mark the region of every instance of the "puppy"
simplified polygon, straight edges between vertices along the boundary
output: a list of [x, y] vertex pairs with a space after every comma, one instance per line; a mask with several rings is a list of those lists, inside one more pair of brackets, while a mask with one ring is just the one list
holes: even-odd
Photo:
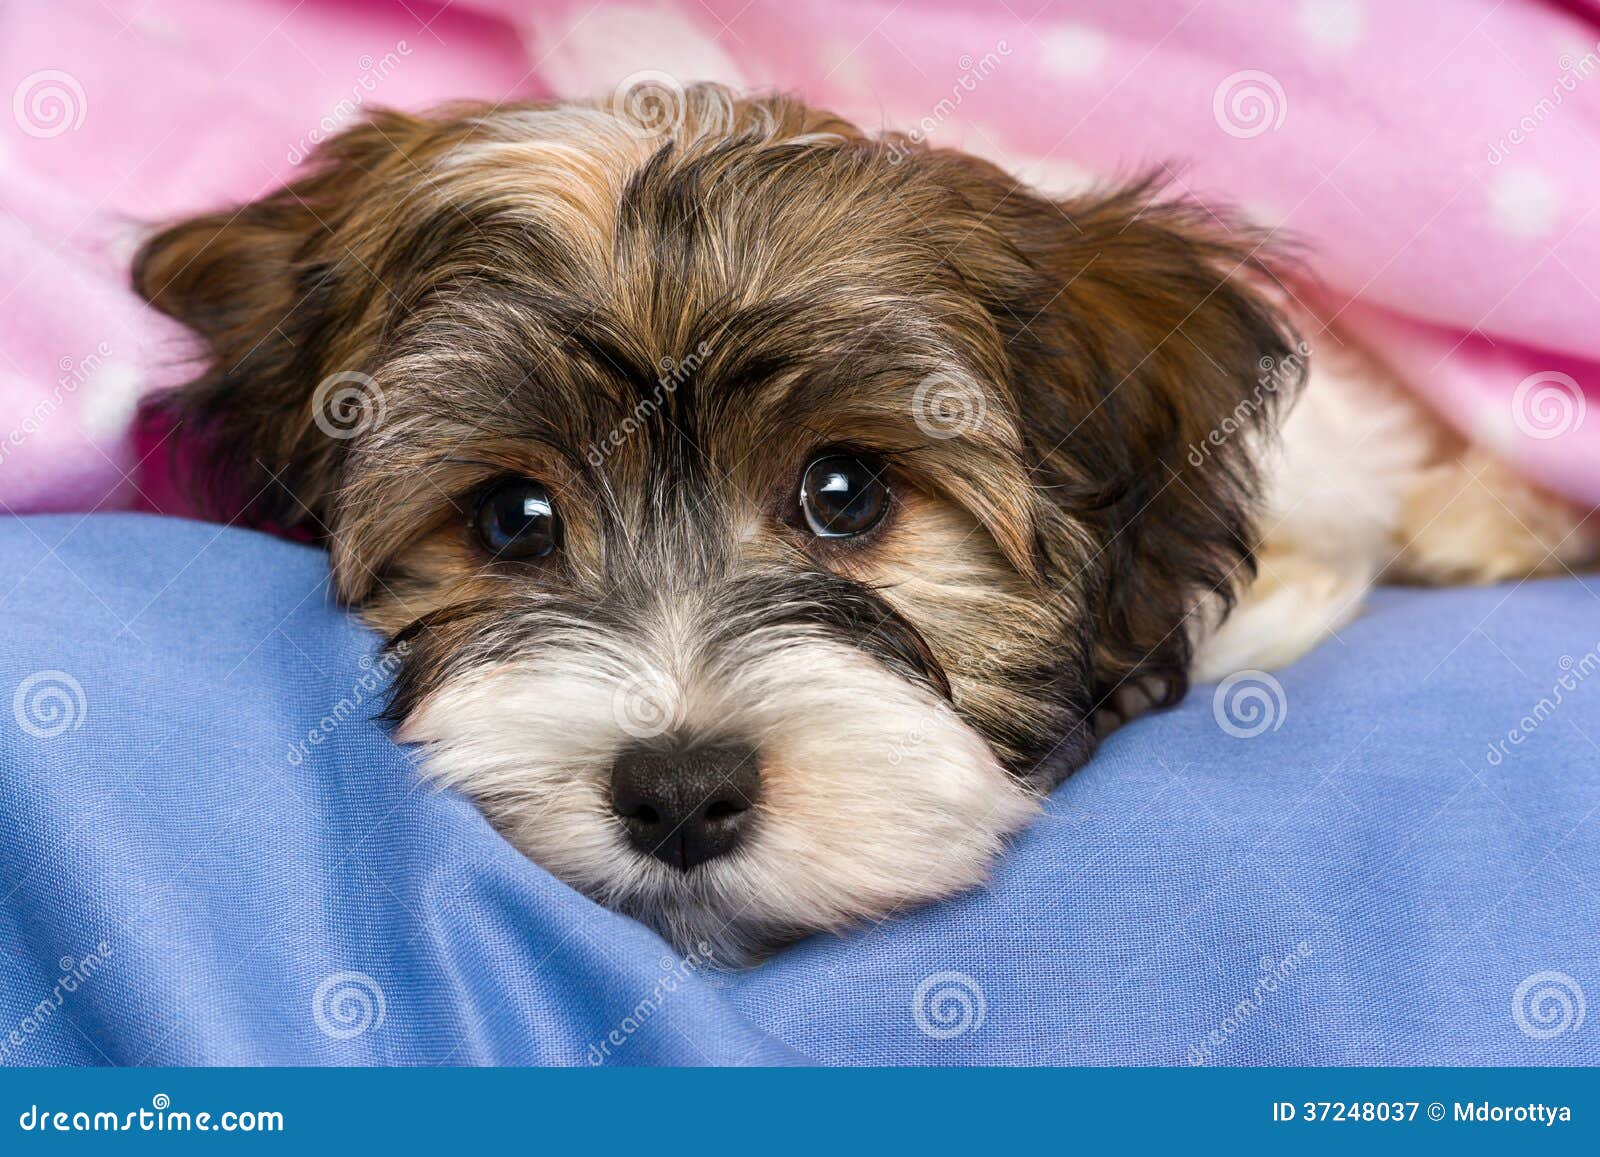
[[[1408, 578], [1480, 579], [1531, 572], [1574, 553], [1577, 514], [1523, 486], [1504, 518], [1482, 500], [1451, 506], [1452, 478], [1474, 468], [1377, 368], [1360, 362], [1274, 434], [1309, 361], [1253, 237], [1145, 184], [1056, 202], [1025, 189], [987, 162], [860, 129], [801, 103], [704, 86], [604, 104], [457, 108], [429, 118], [382, 112], [325, 144], [308, 175], [248, 206], [176, 224], [146, 242], [133, 270], [139, 292], [204, 339], [206, 360], [190, 383], [154, 401], [206, 450], [212, 473], [192, 483], [252, 523], [309, 530], [327, 543], [337, 592], [403, 652], [388, 714], [437, 779], [466, 791], [514, 845], [563, 880], [686, 945], [709, 941], [723, 959], [748, 957], [815, 930], [839, 928], [973, 886], [1048, 791], [1087, 759], [1108, 719], [1183, 696], [1192, 672], [1287, 661], [1344, 621], [1393, 553]], [[1374, 510], [1325, 495], [1281, 450], [1365, 478]]]

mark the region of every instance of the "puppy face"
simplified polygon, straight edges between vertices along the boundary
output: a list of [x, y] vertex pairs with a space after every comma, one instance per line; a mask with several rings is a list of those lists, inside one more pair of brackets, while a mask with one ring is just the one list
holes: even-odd
[[327, 145], [313, 174], [254, 205], [177, 225], [148, 242], [134, 270], [141, 293], [208, 339], [211, 360], [197, 380], [157, 403], [183, 420], [217, 467], [208, 486], [252, 518], [325, 536], [340, 594], [406, 650], [390, 711], [402, 740], [425, 745], [432, 774], [469, 792], [509, 840], [562, 879], [685, 943], [708, 941], [735, 957], [817, 929], [838, 927], [973, 885], [1045, 791], [1089, 756], [1096, 713], [1130, 687], [1167, 700], [1183, 690], [1191, 612], [1248, 570], [1254, 479], [1240, 447], [1214, 446], [1198, 468], [1186, 454], [1251, 391], [1261, 361], [1287, 352], [1282, 323], [1249, 287], [1248, 249], [1139, 189], [1059, 205], [1033, 195], [978, 160], [879, 138], [785, 99], [746, 101], [700, 86], [649, 112], [569, 106], [455, 110], [429, 120], [384, 113]]

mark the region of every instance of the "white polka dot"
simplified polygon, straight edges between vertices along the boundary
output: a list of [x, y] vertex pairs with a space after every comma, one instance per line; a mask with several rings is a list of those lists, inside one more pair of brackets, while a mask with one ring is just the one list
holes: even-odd
[[1314, 46], [1341, 52], [1351, 49], [1361, 41], [1365, 30], [1365, 12], [1358, 0], [1302, 0], [1299, 10], [1299, 26], [1304, 37]]
[[1041, 38], [1044, 46], [1043, 66], [1056, 75], [1075, 79], [1089, 76], [1098, 68], [1106, 53], [1106, 39], [1100, 32], [1088, 26], [1077, 24], [1061, 24], [1047, 30]]
[[135, 15], [129, 22], [130, 26], [140, 33], [152, 39], [177, 44], [186, 42], [188, 37], [183, 26], [172, 20], [163, 16], [155, 16], [142, 12]]
[[1499, 171], [1490, 187], [1490, 208], [1495, 226], [1511, 236], [1528, 239], [1543, 237], [1551, 233], [1559, 222], [1562, 196], [1554, 182], [1540, 172], [1524, 168], [1513, 168]]
[[127, 431], [144, 386], [143, 378], [135, 369], [123, 363], [107, 362], [82, 385], [79, 418], [81, 427], [92, 439], [101, 440], [119, 437]]
[[1239, 208], [1245, 219], [1256, 227], [1272, 230], [1280, 229], [1289, 224], [1291, 213], [1278, 203], [1259, 199], [1245, 199], [1239, 203]]
[[1600, 61], [1594, 45], [1577, 36], [1563, 35], [1555, 41], [1556, 68], [1563, 74], [1578, 70], [1588, 70], [1581, 73], [1585, 76], [1592, 75], [1593, 70]]
[[838, 87], [857, 97], [870, 93], [870, 73], [864, 47], [845, 40], [836, 39], [827, 42], [822, 46], [819, 57], [823, 76], [830, 84]]

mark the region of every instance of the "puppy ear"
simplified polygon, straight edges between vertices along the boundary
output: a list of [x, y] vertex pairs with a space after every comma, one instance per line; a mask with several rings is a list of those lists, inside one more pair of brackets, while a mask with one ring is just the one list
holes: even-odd
[[[375, 200], [377, 186], [398, 176], [424, 135], [427, 121], [384, 111], [328, 141], [311, 160], [308, 175], [248, 205], [179, 222], [149, 237], [134, 258], [132, 285], [151, 305], [194, 330], [204, 341], [203, 367], [194, 381], [151, 400], [145, 412], [155, 420], [178, 420], [184, 449], [175, 459], [194, 460], [209, 474], [209, 501], [216, 511], [291, 528], [311, 518], [334, 482], [343, 429], [365, 404], [359, 365], [340, 365], [341, 338], [384, 289], [335, 236], [352, 215]], [[348, 374], [318, 398], [319, 382], [342, 369]]]
[[[1230, 609], [1237, 590], [1253, 577], [1260, 485], [1257, 466], [1277, 410], [1304, 380], [1306, 350], [1272, 300], [1278, 285], [1260, 256], [1260, 236], [1233, 228], [1192, 203], [1163, 197], [1155, 182], [1056, 203], [1027, 192], [985, 165], [977, 178], [991, 196], [966, 198], [987, 215], [967, 278], [993, 296], [989, 307], [1008, 349], [1015, 392], [1042, 493], [1070, 523], [1088, 529], [1094, 555], [1084, 577], [1093, 612], [1094, 680], [1099, 701], [1132, 684], [1159, 703], [1173, 702], [1185, 692], [1195, 621]], [[1082, 568], [1081, 553], [1060, 552], [1057, 567]]]

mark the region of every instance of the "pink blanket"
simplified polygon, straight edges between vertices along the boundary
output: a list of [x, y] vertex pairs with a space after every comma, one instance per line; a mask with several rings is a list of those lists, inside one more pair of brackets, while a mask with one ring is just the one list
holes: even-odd
[[128, 428], [138, 396], [179, 374], [185, 340], [126, 291], [126, 261], [142, 224], [254, 195], [292, 175], [316, 142], [377, 104], [417, 107], [458, 96], [506, 100], [595, 95], [640, 72], [795, 90], [871, 126], [885, 125], [993, 157], [1043, 189], [1068, 191], [1091, 177], [1169, 165], [1179, 187], [1207, 201], [1227, 201], [1301, 241], [1319, 272], [1326, 309], [1380, 351], [1449, 421], [1496, 446], [1531, 477], [1589, 503], [1600, 503], [1600, 415], [1586, 414], [1600, 375], [1600, 0], [1147, 0], [1085, 0], [1054, 6], [1031, 0], [650, 0], [596, 5], [589, 0], [365, 0], [15, 0], [0, 11], [0, 165], [0, 510], [97, 509], [164, 503]]

